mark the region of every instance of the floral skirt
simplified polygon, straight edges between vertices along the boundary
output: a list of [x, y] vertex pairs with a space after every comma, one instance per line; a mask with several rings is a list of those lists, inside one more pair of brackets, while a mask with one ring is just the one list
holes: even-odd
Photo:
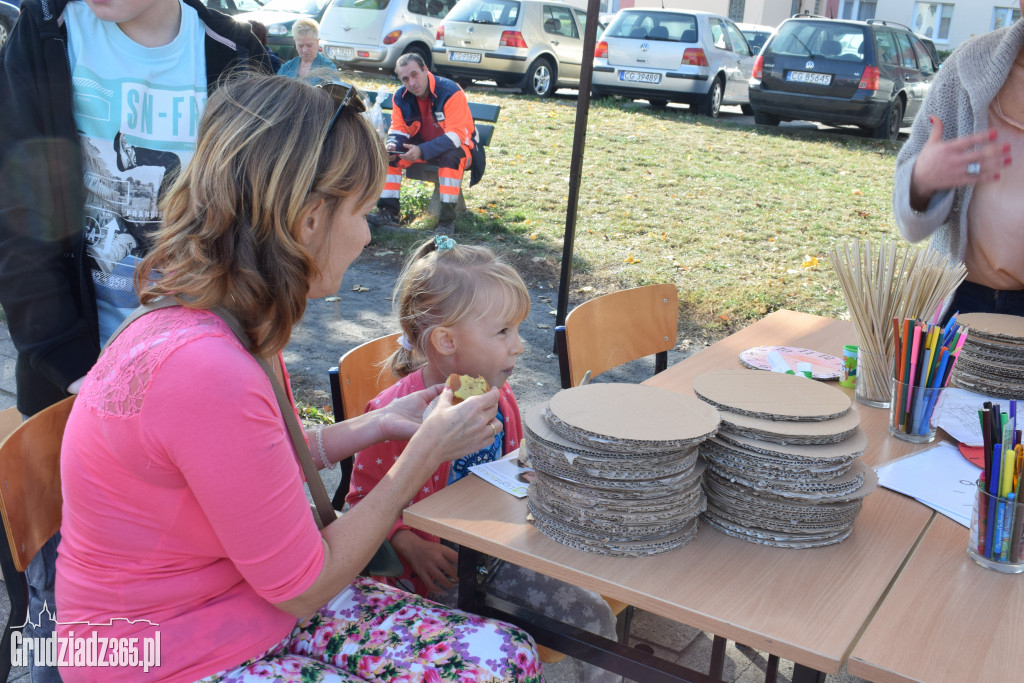
[[199, 683], [238, 683], [280, 681], [309, 683], [351, 681], [459, 681], [543, 683], [542, 669], [532, 638], [522, 630], [502, 622], [443, 607], [417, 596], [361, 576], [312, 616], [298, 623], [286, 638], [258, 658], [202, 679]]

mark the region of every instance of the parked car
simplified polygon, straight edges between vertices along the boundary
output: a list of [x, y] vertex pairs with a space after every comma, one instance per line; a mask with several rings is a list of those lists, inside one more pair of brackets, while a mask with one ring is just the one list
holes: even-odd
[[235, 19], [242, 22], [257, 21], [267, 27], [267, 46], [279, 56], [282, 60], [286, 61], [296, 56], [292, 28], [294, 21], [301, 17], [308, 17], [319, 22], [327, 9], [330, 0], [270, 0], [258, 10], [235, 15]]
[[392, 72], [399, 56], [407, 52], [418, 53], [427, 65], [431, 65], [431, 47], [438, 26], [456, 0], [335, 0], [328, 8], [321, 22], [320, 40], [324, 53], [341, 66], [360, 70]]
[[765, 43], [775, 29], [771, 26], [745, 23], [738, 23], [737, 26], [746, 38], [751, 50], [754, 55], [758, 54]]
[[557, 88], [578, 86], [583, 59], [583, 41], [586, 18], [585, 8], [554, 0], [459, 0], [439, 27], [432, 50], [437, 71], [450, 77], [481, 80], [494, 80], [501, 86], [520, 87], [524, 93], [544, 97], [551, 95]]
[[876, 20], [860, 21], [797, 17], [784, 21], [758, 55], [749, 91], [756, 123], [775, 126], [782, 120], [809, 120], [834, 125], [853, 124], [877, 138], [896, 140], [901, 128], [912, 123], [927, 93], [938, 66], [924, 43], [906, 26]]
[[621, 9], [598, 42], [595, 52], [592, 95], [597, 98], [612, 93], [635, 99], [646, 99], [653, 106], [663, 106], [670, 101], [688, 103], [702, 114], [716, 118], [722, 104], [740, 104], [746, 112], [749, 82], [754, 64], [752, 52], [744, 36], [733, 22], [722, 16], [705, 12], [652, 8]]
[[18, 18], [20, 9], [16, 6], [0, 0], [0, 47], [2, 47], [9, 37], [14, 25]]
[[205, 5], [210, 9], [216, 10], [229, 15], [236, 15], [241, 13], [254, 11], [259, 9], [263, 5], [266, 0], [205, 0]]

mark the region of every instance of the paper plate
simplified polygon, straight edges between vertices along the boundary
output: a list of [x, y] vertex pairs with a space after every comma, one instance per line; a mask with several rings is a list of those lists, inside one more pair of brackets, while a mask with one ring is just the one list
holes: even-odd
[[744, 350], [739, 355], [740, 362], [750, 368], [762, 370], [772, 370], [767, 358], [769, 351], [777, 351], [788, 365], [796, 372], [798, 363], [805, 362], [811, 364], [812, 378], [820, 380], [839, 380], [843, 362], [841, 358], [809, 349], [783, 346], [759, 346]]

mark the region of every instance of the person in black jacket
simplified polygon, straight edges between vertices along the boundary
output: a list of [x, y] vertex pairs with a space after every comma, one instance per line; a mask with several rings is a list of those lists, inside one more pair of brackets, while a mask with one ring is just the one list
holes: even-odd
[[[132, 242], [137, 252], [145, 248], [127, 227], [144, 219], [155, 226], [154, 211], [163, 173], [176, 173], [178, 165], [171, 163], [149, 166], [154, 182], [147, 184], [115, 172], [140, 163], [126, 136], [119, 130], [99, 146], [80, 132], [84, 116], [96, 121], [119, 105], [123, 126], [138, 125], [140, 112], [151, 127], [134, 128], [137, 143], [153, 126], [187, 126], [195, 124], [206, 98], [193, 96], [174, 103], [174, 116], [153, 112], [153, 96], [134, 84], [149, 61], [126, 58], [112, 67], [126, 70], [122, 93], [109, 92], [112, 81], [83, 79], [77, 69], [79, 58], [94, 58], [97, 50], [143, 55], [183, 44], [199, 78], [204, 71], [207, 92], [215, 88], [222, 75], [237, 67], [270, 72], [268, 56], [248, 27], [193, 0], [125, 0], [95, 5], [74, 0], [24, 0], [20, 18], [0, 56], [0, 302], [18, 355], [15, 371], [18, 409], [27, 417], [77, 391], [82, 379], [97, 358], [102, 344], [94, 283], [96, 264], [91, 242], [102, 233], [110, 244]], [[42, 549], [27, 571], [30, 587], [29, 622], [37, 621], [45, 602], [54, 611], [53, 578], [57, 536]], [[59, 680], [54, 666], [51, 674], [33, 669], [33, 680]], [[27, 635], [52, 636], [52, 622]], [[109, 206], [95, 207], [97, 195], [112, 206], [120, 204], [116, 217]], [[101, 154], [118, 161], [97, 166], [95, 159]], [[184, 144], [158, 152], [179, 154]], [[101, 226], [93, 220], [99, 214], [111, 219]], [[131, 99], [140, 92], [149, 99], [138, 103]], [[88, 88], [107, 89], [100, 98]]]

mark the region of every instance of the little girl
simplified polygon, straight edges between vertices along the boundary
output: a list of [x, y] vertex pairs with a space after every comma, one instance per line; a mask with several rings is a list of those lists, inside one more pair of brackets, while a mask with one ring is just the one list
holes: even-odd
[[[403, 332], [397, 352], [389, 359], [388, 368], [400, 380], [368, 403], [367, 411], [381, 408], [398, 398], [445, 381], [451, 373], [483, 377], [498, 395], [498, 418], [502, 425], [489, 448], [440, 466], [412, 502], [419, 501], [467, 475], [469, 466], [498, 459], [518, 447], [523, 434], [518, 406], [507, 381], [523, 348], [517, 329], [529, 313], [529, 293], [517, 270], [497, 258], [487, 247], [458, 245], [450, 237], [438, 236], [420, 246], [405, 265], [395, 286], [394, 305]], [[489, 573], [488, 592], [544, 613], [548, 616], [610, 638], [615, 639], [615, 617], [606, 601], [598, 594], [505, 562]], [[454, 601], [454, 579], [457, 575], [457, 552], [433, 536], [409, 527], [399, 518], [388, 537], [407, 569], [396, 584], [449, 605]], [[356, 453], [347, 502], [355, 506], [383, 478], [405, 448], [406, 442], [388, 441]], [[587, 666], [584, 681], [617, 681], [621, 678], [596, 667]]]

